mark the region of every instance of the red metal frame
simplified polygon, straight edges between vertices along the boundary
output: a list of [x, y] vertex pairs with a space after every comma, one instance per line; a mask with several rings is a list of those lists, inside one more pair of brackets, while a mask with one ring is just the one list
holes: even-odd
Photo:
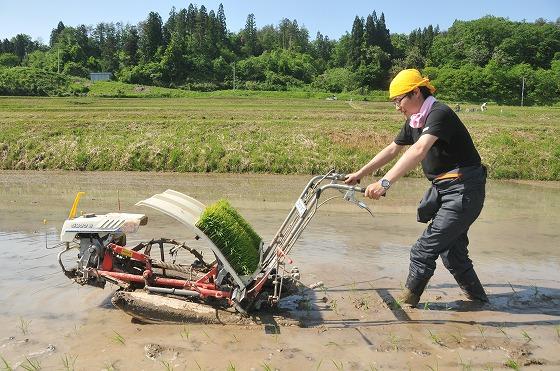
[[[112, 278], [126, 282], [142, 283], [145, 285], [160, 287], [170, 287], [184, 289], [190, 289], [198, 292], [201, 298], [212, 297], [220, 299], [224, 298], [230, 300], [232, 293], [229, 291], [218, 290], [214, 282], [217, 272], [217, 264], [215, 264], [207, 274], [196, 281], [159, 277], [154, 277], [150, 258], [148, 255], [137, 252], [112, 243], [107, 246], [111, 250], [106, 250], [101, 269], [95, 270], [97, 275]], [[130, 258], [143, 263], [147, 266], [141, 275], [113, 271], [113, 253]]]

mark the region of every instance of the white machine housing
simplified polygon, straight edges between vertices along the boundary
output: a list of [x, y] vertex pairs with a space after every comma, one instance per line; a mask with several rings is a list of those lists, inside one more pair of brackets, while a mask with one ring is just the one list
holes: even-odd
[[109, 213], [104, 215], [86, 214], [76, 218], [66, 220], [63, 225], [60, 236], [61, 242], [72, 242], [75, 238], [77, 234], [96, 234], [100, 237], [104, 237], [108, 234], [124, 234], [135, 233], [142, 226], [147, 224], [148, 218], [143, 214], [121, 213]]

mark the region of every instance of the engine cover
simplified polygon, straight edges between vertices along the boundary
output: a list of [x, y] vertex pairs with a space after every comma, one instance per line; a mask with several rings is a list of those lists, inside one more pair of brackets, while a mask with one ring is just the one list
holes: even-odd
[[148, 218], [143, 214], [119, 213], [109, 213], [104, 215], [86, 214], [73, 219], [66, 220], [63, 225], [60, 236], [61, 242], [69, 242], [73, 241], [77, 234], [97, 234], [100, 238], [108, 234], [124, 234], [135, 233], [139, 227], [147, 224]]

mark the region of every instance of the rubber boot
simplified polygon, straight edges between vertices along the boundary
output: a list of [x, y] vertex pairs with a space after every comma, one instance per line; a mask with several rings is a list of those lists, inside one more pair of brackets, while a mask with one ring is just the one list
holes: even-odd
[[412, 307], [416, 307], [418, 304], [421, 296], [429, 280], [430, 279], [420, 279], [409, 273], [406, 283], [405, 288], [402, 293], [398, 300], [402, 304]]
[[459, 286], [470, 301], [488, 302], [489, 301], [484, 289], [475, 271], [471, 268], [465, 272], [455, 277], [456, 280]]

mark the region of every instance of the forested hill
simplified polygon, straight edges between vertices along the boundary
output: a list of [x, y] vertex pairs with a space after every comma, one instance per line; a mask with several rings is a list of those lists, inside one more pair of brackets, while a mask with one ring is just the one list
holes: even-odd
[[222, 4], [216, 11], [190, 4], [187, 9], [172, 9], [166, 19], [156, 12], [149, 13], [145, 20], [136, 25], [116, 23], [70, 26], [60, 22], [52, 31], [48, 46], [22, 33], [0, 42], [0, 95], [25, 94], [45, 95], [44, 90], [25, 88], [28, 73], [35, 76], [43, 71], [65, 75], [87, 77], [89, 72], [108, 71], [113, 73], [113, 78], [123, 82], [205, 91], [234, 88], [256, 90], [312, 90], [333, 92], [350, 91], [364, 92], [386, 89], [392, 76], [402, 68], [419, 68], [433, 80], [443, 98], [470, 101], [495, 101], [501, 104], [520, 104], [522, 84], [525, 89], [524, 104], [546, 105], [560, 103], [560, 18], [553, 22], [540, 19], [533, 22], [514, 22], [503, 18], [488, 16], [472, 21], [457, 21], [446, 31], [429, 24], [406, 35], [391, 33], [383, 12], [357, 16], [347, 33], [334, 41], [319, 33], [312, 39], [307, 29], [299, 25], [297, 20], [282, 19], [278, 25], [259, 26], [253, 14], [248, 15], [244, 29], [237, 32], [228, 29]]

